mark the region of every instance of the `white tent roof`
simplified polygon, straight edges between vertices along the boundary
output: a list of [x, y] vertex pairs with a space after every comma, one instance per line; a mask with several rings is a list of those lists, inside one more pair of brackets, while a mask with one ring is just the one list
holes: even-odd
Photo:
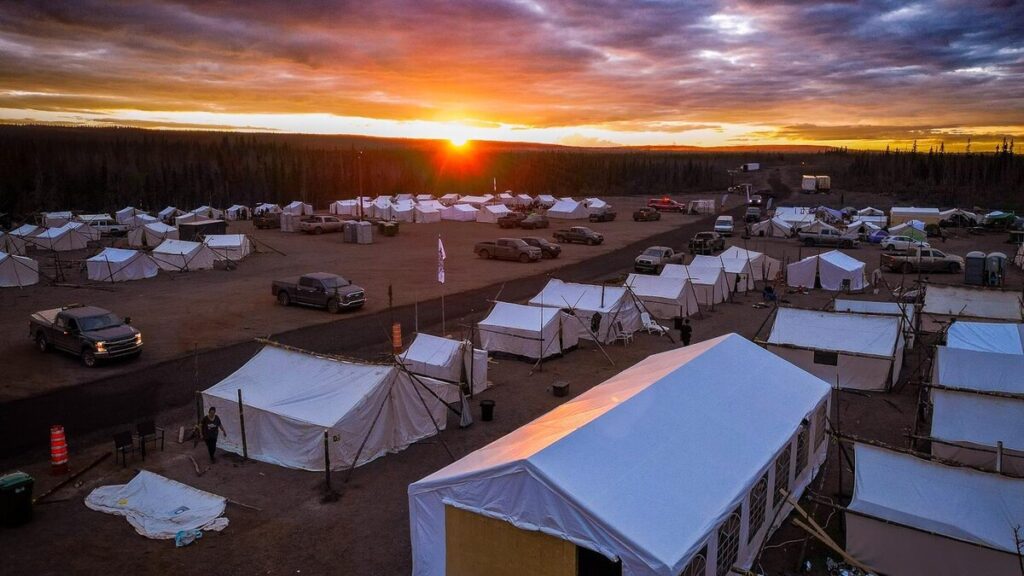
[[[932, 389], [933, 412], [931, 430], [932, 437], [952, 442], [966, 442], [977, 445], [994, 447], [1002, 441], [1006, 448], [1019, 451], [1024, 449], [1024, 400], [1006, 398], [937, 389]], [[936, 352], [932, 378], [933, 384], [970, 390], [1024, 394], [1024, 355], [983, 352], [938, 346]]]
[[173, 206], [167, 206], [157, 214], [160, 219], [165, 219], [182, 211]]
[[790, 225], [810, 223], [815, 221], [816, 217], [814, 209], [807, 207], [776, 207], [773, 218], [780, 220]]
[[716, 268], [723, 268], [727, 273], [740, 274], [751, 274], [752, 267], [750, 261], [744, 258], [726, 258], [722, 256], [695, 255], [690, 265], [697, 268], [705, 267]]
[[512, 212], [503, 204], [497, 204], [495, 205], [485, 205], [480, 208], [476, 215], [477, 222], [493, 223], [497, 222], [498, 218], [504, 217]]
[[209, 493], [141, 469], [128, 484], [102, 486], [95, 489], [86, 497], [85, 504], [89, 509], [125, 517], [129, 523], [140, 535], [154, 539], [173, 539], [180, 530], [205, 530], [220, 531], [228, 525], [228, 519], [223, 516], [227, 503], [224, 497]]
[[819, 255], [820, 258], [837, 267], [849, 272], [856, 272], [864, 269], [865, 263], [858, 260], [842, 252], [833, 250]]
[[588, 217], [587, 209], [582, 203], [569, 199], [563, 199], [556, 202], [547, 212], [548, 218], [575, 219], [583, 219]]
[[1024, 525], [1024, 482], [995, 474], [976, 471], [966, 468], [946, 466], [911, 456], [857, 443], [855, 447], [856, 464], [854, 496], [849, 508], [853, 511], [899, 524], [978, 544], [1013, 554], [1017, 553], [1013, 527]]
[[879, 357], [891, 358], [896, 350], [900, 324], [896, 317], [830, 312], [779, 307], [775, 321], [768, 339], [768, 343], [789, 345], [807, 349], [827, 351], [848, 352]]
[[422, 375], [444, 381], [457, 383], [469, 380], [471, 373], [474, 382], [473, 391], [478, 392], [486, 388], [487, 376], [487, 351], [474, 349], [471, 342], [454, 340], [422, 333], [418, 333], [406, 351], [398, 356], [399, 361], [413, 374]]
[[973, 390], [1002, 392], [1018, 394], [1024, 394], [1024, 355], [988, 352], [955, 348], [939, 345], [936, 349], [933, 383], [941, 385]]
[[881, 314], [899, 317], [903, 317], [912, 322], [916, 311], [912, 304], [902, 304], [895, 302], [885, 302], [865, 300], [857, 300], [837, 299], [833, 301], [833, 306], [836, 312], [848, 312], [872, 314]]
[[127, 281], [153, 277], [157, 275], [158, 266], [148, 255], [136, 250], [121, 249], [108, 247], [103, 249], [99, 254], [87, 259], [88, 279], [103, 281]]
[[494, 307], [488, 316], [479, 324], [512, 329], [527, 332], [535, 332], [552, 321], [557, 319], [561, 313], [560, 309], [552, 307], [526, 306], [512, 303], [496, 302]]
[[38, 268], [38, 264], [35, 260], [25, 257], [10, 254], [0, 251], [0, 287], [22, 287], [37, 284], [39, 279]]
[[932, 215], [937, 216], [941, 213], [938, 208], [907, 207], [906, 207], [892, 207], [890, 212], [891, 214], [912, 215]]
[[625, 283], [640, 298], [649, 297], [675, 300], [686, 290], [687, 280], [683, 278], [669, 277], [630, 273]]
[[161, 269], [169, 271], [190, 271], [206, 269], [212, 269], [217, 258], [216, 254], [207, 245], [197, 242], [184, 241], [175, 239], [165, 239], [151, 252], [151, 256]]
[[864, 208], [857, 211], [857, 214], [861, 216], [884, 216], [885, 214], [882, 210], [875, 208], [869, 206], [869, 207]]
[[99, 214], [81, 214], [76, 217], [77, 221], [89, 224], [99, 221], [114, 220], [110, 215], [105, 213]]
[[458, 198], [458, 204], [474, 204], [481, 205], [493, 199], [493, 196], [489, 194], [481, 196], [472, 195], [462, 196]]
[[947, 345], [951, 348], [1020, 355], [1024, 354], [1024, 324], [1006, 323], [993, 323], [958, 321], [950, 326], [947, 332]]
[[578, 339], [577, 320], [568, 318], [558, 308], [530, 306], [501, 302], [496, 302], [493, 308], [486, 318], [477, 324], [482, 347], [490, 352], [503, 352], [535, 359], [559, 354], [577, 345]]
[[[539, 530], [622, 560], [625, 574], [678, 574], [716, 526], [734, 509], [808, 416], [829, 397], [829, 385], [735, 334], [729, 335], [651, 356], [524, 426], [412, 485], [409, 490], [415, 575], [443, 575], [445, 564], [444, 504], [448, 504], [532, 530]], [[495, 497], [501, 494], [516, 494], [515, 498]]]
[[239, 260], [249, 255], [252, 249], [251, 243], [247, 236], [243, 234], [225, 234], [223, 235], [208, 235], [204, 237], [204, 243], [212, 249], [217, 255], [219, 259]]
[[[207, 405], [220, 406], [219, 415], [229, 430], [237, 430], [237, 391], [241, 389], [245, 410], [249, 457], [284, 466], [309, 470], [324, 470], [324, 431], [339, 437], [330, 443], [332, 469], [350, 467], [364, 439], [368, 439], [358, 461], [359, 466], [386, 454], [400, 451], [413, 442], [436, 433], [432, 419], [441, 430], [446, 426], [445, 407], [425, 391], [419, 391], [432, 410], [429, 415], [423, 408], [412, 379], [394, 366], [359, 364], [267, 346], [235, 372], [202, 393]], [[241, 452], [240, 439], [236, 433], [221, 442], [225, 450]], [[456, 387], [432, 382], [439, 392]], [[457, 389], [454, 395], [442, 396], [447, 402], [459, 399]]]
[[293, 201], [283, 208], [283, 212], [287, 214], [298, 215], [309, 215], [313, 214], [313, 208], [311, 204], [304, 203], [300, 201]]
[[695, 284], [713, 285], [725, 282], [721, 277], [724, 273], [720, 264], [716, 266], [691, 266], [676, 264], [668, 264], [664, 266], [660, 275], [664, 277], [675, 278], [683, 278], [688, 279]]
[[930, 284], [926, 288], [923, 312], [930, 314], [950, 315], [1018, 321], [1022, 320], [1022, 307], [1019, 293]]
[[0, 251], [15, 255], [25, 255], [27, 244], [23, 238], [0, 231]]
[[30, 224], [25, 224], [15, 229], [14, 229], [9, 232], [12, 236], [23, 237], [21, 238], [34, 236], [42, 233], [45, 229], [41, 227]]
[[598, 311], [607, 314], [620, 305], [620, 301], [628, 298], [625, 288], [618, 286], [610, 286], [570, 283], [557, 279], [551, 279], [540, 292], [529, 301], [530, 305], [560, 308], [572, 308], [577, 310]]

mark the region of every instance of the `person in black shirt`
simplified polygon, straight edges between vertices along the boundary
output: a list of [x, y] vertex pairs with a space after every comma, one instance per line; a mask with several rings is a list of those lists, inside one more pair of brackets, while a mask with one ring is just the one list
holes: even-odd
[[203, 437], [206, 443], [211, 463], [213, 462], [219, 433], [222, 432], [226, 438], [228, 434], [222, 425], [220, 418], [216, 414], [216, 408], [211, 407], [207, 415], [203, 417], [200, 426]]
[[680, 328], [680, 338], [684, 347], [690, 344], [692, 333], [692, 327], [690, 324], [688, 319], [684, 319], [682, 324]]

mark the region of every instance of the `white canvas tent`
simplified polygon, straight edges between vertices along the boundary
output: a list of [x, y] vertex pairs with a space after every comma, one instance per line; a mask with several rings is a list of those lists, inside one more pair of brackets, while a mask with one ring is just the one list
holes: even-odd
[[881, 574], [908, 576], [960, 576], [964, 575], [1017, 576], [1020, 570], [1014, 527], [1024, 525], [1024, 481], [959, 467], [953, 467], [858, 443], [855, 447], [856, 466], [853, 499], [845, 514], [847, 527], [846, 550], [855, 558]]
[[890, 213], [889, 226], [895, 226], [911, 220], [919, 220], [926, 224], [938, 224], [941, 219], [939, 208], [903, 207], [892, 207]]
[[1016, 323], [994, 323], [958, 321], [948, 327], [946, 334], [947, 346], [960, 349], [1009, 354], [1024, 355], [1024, 324]]
[[237, 262], [248, 256], [252, 251], [252, 243], [246, 235], [242, 234], [226, 234], [224, 235], [208, 235], [204, 237], [204, 242], [216, 255], [218, 260], [225, 260]]
[[413, 374], [461, 385], [468, 389], [472, 380], [472, 394], [479, 393], [488, 387], [487, 374], [487, 350], [475, 349], [471, 342], [454, 340], [422, 333], [418, 333], [408, 348], [396, 358]]
[[766, 281], [775, 279], [781, 270], [781, 263], [779, 260], [756, 251], [744, 249], [737, 246], [731, 246], [721, 253], [719, 256], [724, 259], [734, 259], [745, 260], [750, 263], [751, 270], [755, 280], [762, 280]]
[[490, 194], [486, 194], [481, 196], [473, 195], [462, 196], [457, 199], [457, 204], [468, 205], [478, 208], [492, 201], [495, 198]]
[[173, 222], [175, 218], [184, 213], [175, 207], [171, 206], [168, 206], [158, 212], [158, 218], [162, 221], [166, 223]]
[[643, 329], [640, 315], [641, 311], [635, 301], [623, 287], [615, 286], [581, 284], [564, 282], [558, 279], [551, 279], [537, 295], [530, 299], [529, 304], [535, 306], [560, 308], [577, 317], [578, 338], [598, 341], [605, 344], [613, 342], [619, 334], [631, 334]]
[[71, 211], [56, 211], [54, 212], [42, 212], [42, 223], [44, 227], [51, 228], [58, 228], [63, 226], [74, 219]]
[[210, 269], [214, 268], [214, 261], [218, 259], [213, 250], [203, 243], [177, 240], [178, 239], [166, 239], [151, 252], [151, 256], [160, 268], [166, 271], [179, 271], [183, 272]]
[[120, 224], [128, 224], [130, 220], [139, 214], [145, 214], [147, 213], [130, 206], [129, 206], [115, 212], [115, 219]]
[[[938, 440], [931, 442], [932, 453], [942, 458], [992, 470], [996, 469], [998, 460], [1002, 471], [1024, 477], [1024, 362], [1024, 355], [984, 352], [937, 346], [933, 365], [931, 396], [932, 407], [931, 438]], [[1002, 458], [997, 458], [998, 446], [1002, 442]], [[987, 395], [987, 391], [1003, 395]]]
[[451, 193], [442, 195], [439, 200], [442, 204], [446, 206], [450, 206], [456, 204], [460, 198], [460, 194]]
[[282, 212], [285, 214], [303, 216], [313, 215], [314, 211], [312, 205], [310, 204], [299, 201], [293, 201], [283, 208]]
[[37, 284], [39, 280], [38, 263], [34, 260], [26, 257], [15, 255], [0, 251], [0, 288], [5, 287], [23, 287]]
[[778, 219], [786, 223], [791, 227], [797, 227], [809, 224], [816, 220], [815, 210], [808, 207], [780, 207], [775, 208], [773, 219]]
[[207, 219], [205, 216], [198, 214], [194, 212], [186, 212], [174, 218], [174, 226], [176, 227], [186, 223], [190, 223], [203, 221]]
[[485, 319], [479, 322], [477, 326], [481, 347], [490, 353], [499, 352], [534, 359], [544, 358], [559, 355], [578, 346], [578, 331], [577, 320], [568, 316], [556, 308], [528, 306], [502, 302], [496, 302], [494, 307]]
[[687, 279], [693, 287], [699, 304], [708, 307], [725, 301], [730, 293], [730, 287], [724, 270], [720, 267], [702, 267], [673, 264], [668, 264], [663, 267], [660, 276], [665, 277]]
[[86, 248], [93, 235], [87, 231], [92, 229], [80, 223], [70, 222], [58, 228], [50, 228], [34, 236], [29, 240], [35, 247], [46, 250], [61, 251], [72, 251]]
[[394, 206], [389, 197], [379, 197], [373, 200], [371, 212], [368, 216], [381, 220], [390, 220], [394, 219], [393, 212]]
[[234, 221], [248, 219], [251, 212], [248, 207], [236, 204], [228, 208], [225, 212], [225, 218], [230, 221]]
[[835, 232], [838, 233], [838, 229], [832, 225], [820, 220], [814, 220], [814, 221], [799, 225], [797, 227], [800, 232], [813, 233], [819, 233], [823, 231]]
[[551, 219], [563, 219], [567, 220], [588, 219], [589, 215], [586, 206], [582, 203], [570, 199], [558, 201], [547, 210], [546, 216]]
[[510, 190], [498, 194], [497, 199], [502, 205], [507, 206], [514, 206], [516, 201], [514, 195], [513, 195]]
[[27, 242], [23, 238], [7, 233], [0, 231], [0, 251], [10, 254], [17, 255], [25, 255]]
[[1015, 321], [1019, 323], [1023, 318], [1020, 293], [980, 289], [957, 286], [944, 286], [930, 283], [926, 288], [923, 313], [930, 315], [950, 316]]
[[131, 281], [155, 277], [159, 268], [156, 262], [145, 253], [135, 250], [129, 250], [113, 248], [105, 248], [100, 253], [86, 260], [87, 276], [90, 280], [106, 282], [116, 282]]
[[444, 220], [467, 222], [471, 222], [475, 221], [478, 210], [470, 205], [462, 204], [455, 204], [457, 205], [450, 206], [441, 211], [441, 218]]
[[282, 213], [282, 209], [279, 205], [275, 204], [267, 203], [259, 203], [254, 209], [254, 214], [275, 214]]
[[773, 218], [761, 221], [751, 225], [751, 235], [761, 237], [773, 237], [786, 238], [792, 235], [792, 225], [785, 221], [774, 216]]
[[893, 316], [900, 319], [905, 342], [907, 348], [912, 348], [915, 340], [915, 320], [916, 310], [915, 305], [895, 302], [884, 302], [864, 300], [835, 299], [832, 306], [836, 312], [850, 312], [862, 314], [871, 314]]
[[166, 239], [178, 239], [178, 229], [161, 222], [156, 222], [130, 230], [127, 236], [130, 247], [153, 247], [158, 245]]
[[588, 216], [592, 214], [599, 214], [611, 208], [611, 205], [599, 198], [586, 198], [583, 202], [586, 208]]
[[153, 539], [174, 539], [179, 532], [192, 530], [221, 531], [230, 523], [224, 515], [227, 501], [224, 497], [209, 493], [141, 469], [131, 481], [123, 485], [109, 485], [96, 488], [85, 499], [85, 505], [92, 510], [125, 517], [138, 534]]
[[750, 261], [745, 258], [726, 258], [721, 256], [695, 255], [689, 266], [699, 268], [703, 267], [720, 268], [725, 272], [727, 284], [732, 291], [739, 292], [746, 292], [755, 288], [755, 273]]
[[796, 288], [814, 288], [818, 283], [823, 289], [831, 291], [849, 290], [853, 291], [863, 290], [866, 284], [865, 275], [865, 263], [836, 250], [810, 256], [787, 266], [787, 285]]
[[495, 204], [493, 205], [485, 205], [480, 208], [476, 215], [476, 221], [483, 223], [497, 223], [499, 218], [509, 215], [511, 212], [504, 204]]
[[408, 202], [400, 202], [393, 205], [392, 216], [395, 221], [402, 222], [407, 222], [409, 223], [414, 222], [415, 214], [415, 204], [410, 201]]
[[329, 204], [328, 210], [331, 215], [353, 215], [357, 205], [357, 200], [338, 200], [340, 201], [335, 201]]
[[529, 207], [533, 205], [534, 201], [533, 197], [528, 194], [520, 193], [515, 196], [515, 205], [522, 207]]
[[768, 350], [839, 388], [861, 390], [886, 390], [898, 381], [902, 366], [904, 345], [899, 319], [895, 317], [784, 308], [779, 308], [766, 345]]
[[417, 205], [414, 210], [414, 216], [415, 222], [422, 223], [433, 223], [441, 221], [441, 212], [431, 206]]
[[[624, 576], [674, 576], [686, 574], [725, 574], [733, 564], [749, 568], [763, 543], [791, 509], [785, 499], [772, 496], [784, 487], [798, 499], [827, 455], [824, 430], [830, 391], [827, 384], [764, 351], [738, 335], [733, 334], [651, 356], [526, 425], [408, 487], [414, 576], [441, 576], [467, 547], [446, 517], [478, 518], [481, 532], [467, 535], [488, 548], [486, 557], [510, 574], [526, 562], [514, 544], [520, 538], [543, 539], [557, 546], [578, 546], [620, 562]], [[749, 501], [760, 510], [748, 515]], [[472, 573], [492, 573], [484, 565]], [[499, 544], [486, 537], [507, 537]]]
[[331, 469], [342, 469], [365, 464], [388, 453], [397, 453], [416, 441], [433, 435], [446, 427], [446, 406], [434, 394], [446, 402], [458, 402], [461, 397], [457, 386], [419, 377], [414, 379], [405, 371], [393, 365], [360, 364], [272, 346], [266, 346], [235, 372], [202, 393], [205, 407], [215, 407], [226, 429], [236, 432], [220, 441], [219, 448], [240, 454], [242, 446], [239, 422], [238, 393], [241, 389], [245, 417], [247, 450], [250, 458], [286, 467], [315, 471], [324, 471], [324, 433], [328, 434]]
[[31, 238], [40, 234], [46, 230], [45, 228], [29, 224], [25, 224], [8, 232], [10, 235], [16, 237], [23, 239]]
[[625, 283], [636, 297], [640, 299], [646, 309], [653, 318], [664, 319], [671, 319], [690, 316], [698, 311], [698, 302], [694, 289], [690, 286], [689, 281], [683, 278], [665, 277], [631, 273]]
[[431, 194], [422, 193], [424, 194], [416, 194], [415, 199], [417, 202], [434, 201], [434, 196]]
[[539, 206], [545, 208], [550, 208], [556, 204], [557, 200], [554, 196], [547, 194], [541, 194], [537, 196], [536, 202]]

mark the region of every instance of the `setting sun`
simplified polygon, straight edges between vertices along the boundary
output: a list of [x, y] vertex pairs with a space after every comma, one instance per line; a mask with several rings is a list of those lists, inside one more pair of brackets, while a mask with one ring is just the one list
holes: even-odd
[[451, 145], [455, 147], [462, 147], [468, 142], [468, 138], [461, 136], [454, 136], [448, 138]]

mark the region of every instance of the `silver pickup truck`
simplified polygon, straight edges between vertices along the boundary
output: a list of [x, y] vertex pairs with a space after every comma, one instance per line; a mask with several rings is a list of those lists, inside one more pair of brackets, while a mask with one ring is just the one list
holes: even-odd
[[366, 301], [364, 289], [336, 274], [319, 272], [304, 275], [294, 282], [276, 281], [272, 282], [272, 293], [280, 305], [287, 306], [294, 304], [325, 308], [332, 313], [338, 313], [342, 311], [362, 307]]

